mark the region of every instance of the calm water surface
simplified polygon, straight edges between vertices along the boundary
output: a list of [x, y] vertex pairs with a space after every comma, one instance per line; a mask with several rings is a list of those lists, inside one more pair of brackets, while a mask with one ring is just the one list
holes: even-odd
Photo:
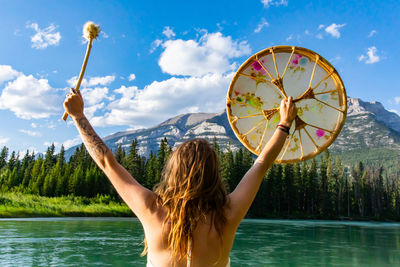
[[[278, 220], [244, 220], [237, 233], [234, 246], [231, 255], [231, 266], [400, 266], [400, 224], [394, 223], [347, 222], [331, 221], [300, 221]], [[142, 250], [143, 231], [139, 222], [133, 218], [39, 218], [35, 219], [0, 219], [0, 266], [145, 266], [145, 259], [139, 256]]]

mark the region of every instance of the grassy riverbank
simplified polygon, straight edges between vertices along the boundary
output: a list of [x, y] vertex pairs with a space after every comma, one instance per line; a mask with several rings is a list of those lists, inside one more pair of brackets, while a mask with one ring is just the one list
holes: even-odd
[[72, 196], [60, 197], [45, 197], [34, 195], [8, 192], [6, 193], [0, 193], [0, 218], [23, 217], [42, 217], [85, 216], [113, 216], [124, 217], [133, 216], [133, 214], [125, 204], [113, 200], [107, 196], [98, 196], [94, 198], [76, 197]]

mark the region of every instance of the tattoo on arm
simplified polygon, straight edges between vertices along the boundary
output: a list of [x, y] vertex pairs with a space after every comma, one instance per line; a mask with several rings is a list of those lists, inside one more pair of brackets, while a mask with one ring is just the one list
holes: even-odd
[[96, 133], [88, 121], [86, 117], [82, 117], [77, 120], [77, 123], [82, 133], [84, 142], [89, 153], [93, 158], [101, 160], [103, 159], [108, 149], [104, 142], [102, 140]]

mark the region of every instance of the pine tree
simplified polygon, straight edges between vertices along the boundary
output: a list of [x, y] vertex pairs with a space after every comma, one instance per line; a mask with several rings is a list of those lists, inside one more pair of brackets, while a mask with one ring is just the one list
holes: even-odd
[[234, 174], [234, 163], [233, 154], [231, 149], [230, 142], [227, 147], [227, 151], [222, 155], [221, 164], [221, 173], [222, 179], [228, 183], [229, 187], [229, 191], [232, 192], [234, 189], [235, 184], [232, 180], [232, 178]]
[[69, 181], [69, 186], [68, 184], [69, 189], [69, 193], [77, 196], [81, 196], [84, 195], [83, 185], [84, 173], [82, 169], [81, 165], [77, 165], [79, 166], [74, 170], [71, 178]]
[[0, 153], [0, 171], [5, 165], [6, 167], [7, 162], [8, 152], [8, 148], [5, 146], [4, 145]]
[[128, 155], [126, 158], [126, 167], [128, 171], [140, 184], [144, 184], [143, 172], [141, 168], [141, 158], [139, 154], [138, 153], [138, 144], [137, 139], [134, 139], [131, 144], [130, 150]]
[[164, 137], [161, 141], [159, 149], [157, 154], [158, 162], [158, 172], [161, 174], [163, 168], [168, 158], [167, 156], [168, 152], [168, 143], [166, 137]]
[[40, 169], [40, 173], [38, 175], [33, 187], [33, 189], [36, 194], [43, 195], [43, 186], [46, 174], [44, 165], [44, 161], [42, 161], [41, 164]]
[[55, 196], [56, 180], [56, 169], [55, 167], [51, 169], [51, 171], [46, 174], [43, 184], [42, 195], [50, 197]]
[[46, 172], [50, 171], [50, 169], [55, 165], [57, 158], [56, 160], [55, 151], [55, 147], [54, 143], [50, 146], [49, 146], [46, 152], [44, 160], [44, 167]]
[[294, 174], [293, 169], [293, 165], [291, 164], [284, 164], [283, 167], [282, 176], [284, 193], [283, 194], [284, 198], [284, 202], [282, 203], [286, 206], [285, 208], [287, 212], [288, 215], [290, 215], [292, 210], [292, 206], [294, 202], [293, 195], [294, 197], [295, 191], [293, 185], [293, 178]]
[[123, 150], [121, 145], [118, 145], [118, 146], [115, 152], [115, 157], [118, 163], [125, 167], [126, 167], [125, 160], [126, 155], [125, 152], [124, 148]]
[[17, 182], [18, 176], [18, 172], [17, 167], [14, 167], [12, 171], [9, 174], [7, 184], [6, 184], [8, 188], [13, 188], [13, 187], [18, 185]]
[[299, 212], [301, 207], [300, 205], [301, 197], [300, 199], [301, 193], [302, 182], [301, 173], [301, 167], [299, 163], [295, 163], [293, 166], [293, 190], [292, 203], [291, 201], [292, 207], [292, 211], [295, 212]]
[[86, 184], [85, 196], [89, 197], [93, 197], [99, 192], [96, 192], [96, 183], [95, 185], [96, 170], [95, 168], [91, 168], [87, 170], [85, 176], [85, 186]]
[[152, 189], [156, 183], [158, 183], [159, 180], [158, 175], [159, 175], [158, 170], [159, 170], [157, 157], [156, 156], [151, 150], [150, 153], [148, 161], [147, 159], [146, 168], [146, 184], [147, 188]]
[[62, 145], [60, 151], [60, 152], [57, 157], [57, 161], [59, 164], [60, 165], [59, 168], [63, 169], [66, 162], [65, 161], [65, 150], [64, 145]]
[[218, 158], [220, 157], [220, 152], [221, 154], [220, 148], [219, 144], [218, 146], [216, 135], [215, 137], [214, 135], [213, 140], [212, 146]]
[[336, 213], [339, 217], [342, 213], [343, 209], [342, 210], [343, 204], [343, 197], [345, 182], [345, 175], [346, 175], [344, 166], [341, 161], [339, 157], [340, 156], [336, 156], [335, 161], [335, 168], [334, 177], [333, 177], [335, 182], [334, 191], [335, 199], [336, 203], [335, 208], [336, 206]]
[[309, 174], [308, 167], [306, 162], [302, 162], [301, 167], [300, 181], [299, 188], [299, 206], [300, 210], [302, 213], [306, 213], [307, 211], [307, 206], [309, 195], [307, 184], [309, 180]]
[[273, 191], [274, 200], [275, 206], [275, 211], [274, 209], [275, 214], [276, 214], [280, 215], [283, 208], [282, 206], [284, 201], [283, 202], [284, 193], [283, 189], [282, 172], [283, 172], [281, 164], [277, 164], [275, 168], [274, 167], [275, 172], [274, 173], [275, 181]]
[[307, 193], [308, 191], [309, 199], [308, 208], [309, 212], [313, 215], [316, 214], [317, 210], [316, 209], [318, 198], [317, 193], [318, 195], [318, 188], [317, 171], [315, 158], [313, 158], [310, 165], [309, 170], [309, 176], [307, 188], [308, 188]]
[[243, 159], [243, 150], [241, 147], [233, 156], [233, 168], [232, 166], [233, 171], [231, 174], [229, 181], [229, 186], [232, 192], [234, 190], [246, 172], [248, 170], [244, 170]]
[[17, 152], [13, 151], [12, 152], [9, 159], [7, 164], [7, 168], [11, 171], [16, 167], [17, 162], [17, 158], [16, 153]]

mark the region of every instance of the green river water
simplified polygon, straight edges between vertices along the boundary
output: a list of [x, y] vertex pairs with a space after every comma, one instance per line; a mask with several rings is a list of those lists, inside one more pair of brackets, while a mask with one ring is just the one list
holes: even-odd
[[[238, 230], [231, 254], [231, 266], [366, 266], [400, 266], [400, 223], [357, 222], [296, 220], [244, 220]], [[138, 266], [145, 266], [145, 258], [139, 257], [142, 250], [143, 231], [139, 222], [133, 218], [35, 218], [31, 219], [0, 219], [0, 266]]]

